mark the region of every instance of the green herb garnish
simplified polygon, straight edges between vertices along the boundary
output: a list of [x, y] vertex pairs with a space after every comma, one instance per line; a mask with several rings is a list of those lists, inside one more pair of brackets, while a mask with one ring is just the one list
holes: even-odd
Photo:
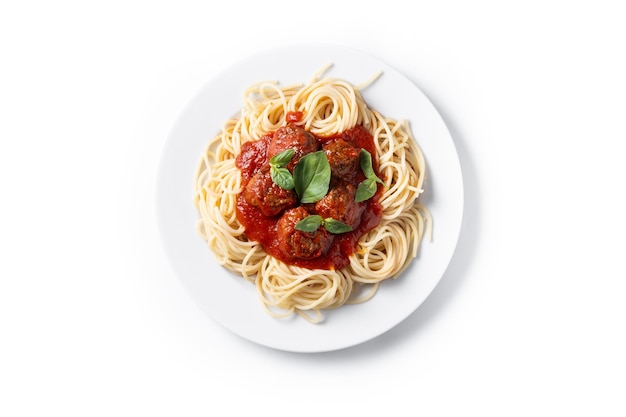
[[330, 218], [324, 219], [318, 215], [310, 215], [296, 223], [295, 228], [297, 230], [305, 232], [313, 232], [317, 230], [320, 226], [324, 226], [327, 231], [334, 234], [337, 234], [349, 232], [353, 230], [350, 226], [342, 222], [335, 219]]
[[271, 179], [280, 187], [286, 190], [292, 190], [295, 186], [293, 177], [289, 170], [285, 166], [292, 160], [294, 153], [294, 149], [288, 149], [273, 156], [269, 162]]
[[384, 184], [382, 180], [377, 177], [373, 169], [371, 154], [366, 149], [361, 149], [360, 156], [360, 165], [363, 172], [366, 177], [366, 179], [359, 183], [355, 196], [355, 201], [360, 202], [365, 201], [372, 197], [376, 193], [377, 187], [377, 183]]
[[324, 151], [317, 151], [306, 155], [300, 159], [294, 169], [293, 178], [296, 191], [302, 203], [313, 203], [318, 201], [324, 197], [328, 191], [331, 177], [331, 170], [330, 165]]

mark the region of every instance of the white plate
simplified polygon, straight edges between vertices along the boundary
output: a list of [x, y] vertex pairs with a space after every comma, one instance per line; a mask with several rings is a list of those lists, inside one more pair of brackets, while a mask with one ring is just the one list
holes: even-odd
[[[415, 311], [437, 285], [453, 255], [461, 227], [463, 206], [463, 186], [460, 165], [453, 141], [441, 117], [422, 91], [405, 77], [384, 63], [364, 53], [343, 47], [328, 45], [301, 45], [270, 50], [241, 61], [215, 77], [194, 97], [183, 111], [169, 136], [162, 154], [157, 181], [157, 214], [164, 248], [176, 272], [192, 298], [204, 312], [228, 329], [246, 339], [268, 347], [294, 352], [320, 352], [346, 348], [377, 337], [395, 326]], [[314, 325], [297, 316], [286, 319], [271, 318], [262, 308], [254, 285], [227, 271], [217, 264], [212, 254], [194, 229], [198, 216], [192, 201], [194, 171], [205, 145], [220, 129], [223, 122], [241, 109], [243, 92], [247, 86], [260, 81], [277, 80], [282, 85], [308, 82], [319, 69], [330, 62], [334, 65], [327, 73], [359, 85], [381, 69], [384, 74], [362, 93], [370, 107], [391, 118], [408, 120], [416, 140], [423, 150], [427, 163], [427, 176], [423, 198], [434, 219], [433, 242], [423, 240], [418, 257], [398, 279], [385, 281], [374, 298], [365, 303], [345, 306], [324, 313], [325, 322]]]

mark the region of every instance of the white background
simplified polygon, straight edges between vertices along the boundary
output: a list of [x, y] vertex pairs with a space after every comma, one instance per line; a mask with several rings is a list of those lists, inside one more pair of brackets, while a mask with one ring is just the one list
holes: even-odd
[[[473, 414], [485, 416], [626, 416], [626, 221], [624, 200], [626, 121], [626, 15], [614, 1], [437, 2], [375, 1], [342, 2], [320, 0], [313, 2], [267, 0], [258, 2], [122, 1], [92, 2], [1, 2], [0, 15], [0, 416], [89, 416], [312, 415], [354, 415], [361, 411], [387, 415], [457, 416]], [[457, 251], [439, 286], [413, 315], [385, 335], [353, 348], [322, 354], [292, 354], [261, 347], [235, 336], [199, 311], [184, 291], [165, 258], [156, 226], [154, 196], [159, 155], [171, 127], [189, 99], [216, 73], [254, 52], [301, 41], [333, 42], [366, 51], [404, 73], [428, 95], [448, 125], [458, 150], [464, 175], [465, 217]]]

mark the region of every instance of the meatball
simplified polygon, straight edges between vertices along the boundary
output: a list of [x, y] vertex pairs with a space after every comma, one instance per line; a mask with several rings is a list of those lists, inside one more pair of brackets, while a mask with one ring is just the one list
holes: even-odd
[[269, 144], [267, 157], [269, 159], [281, 152], [290, 149], [294, 149], [294, 155], [287, 168], [291, 170], [303, 155], [319, 150], [319, 143], [314, 135], [302, 128], [293, 124], [288, 124], [280, 128], [275, 132]]
[[242, 179], [246, 182], [255, 174], [258, 168], [263, 167], [263, 165], [267, 164], [267, 148], [270, 140], [270, 136], [265, 136], [258, 140], [252, 140], [242, 144], [240, 153], [236, 158], [235, 164], [242, 172]]
[[285, 212], [278, 222], [278, 228], [277, 237], [280, 250], [289, 257], [303, 259], [309, 259], [316, 258], [325, 254], [328, 250], [334, 237], [321, 226], [315, 232], [305, 232], [294, 229], [297, 222], [307, 217], [309, 214], [305, 208], [300, 206], [300, 207], [290, 209]]
[[265, 166], [254, 175], [246, 185], [244, 191], [244, 197], [247, 202], [252, 205], [258, 207], [261, 212], [267, 217], [278, 215], [283, 211], [296, 205], [297, 203], [297, 194], [292, 190], [286, 190], [278, 186], [272, 179], [270, 173], [269, 166]]
[[360, 159], [360, 149], [355, 147], [350, 143], [340, 138], [324, 145], [323, 148], [329, 162], [331, 169], [331, 177], [338, 179], [342, 179], [351, 182], [359, 171]]
[[361, 216], [365, 208], [365, 203], [355, 201], [356, 187], [349, 183], [344, 183], [338, 182], [322, 199], [315, 204], [315, 210], [323, 219], [330, 218], [338, 220], [354, 228], [360, 223]]

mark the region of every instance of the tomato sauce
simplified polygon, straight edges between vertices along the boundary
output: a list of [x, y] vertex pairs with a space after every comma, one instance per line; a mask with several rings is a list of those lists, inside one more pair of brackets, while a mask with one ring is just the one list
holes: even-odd
[[[268, 254], [286, 263], [310, 269], [341, 269], [349, 265], [349, 257], [356, 250], [359, 239], [366, 233], [378, 225], [382, 215], [382, 207], [379, 202], [382, 192], [382, 186], [378, 183], [375, 195], [364, 202], [365, 208], [358, 225], [350, 232], [333, 235], [332, 245], [324, 255], [311, 259], [297, 259], [280, 249], [277, 237], [277, 226], [280, 216], [267, 217], [261, 213], [258, 207], [252, 205], [245, 199], [243, 191], [238, 195], [237, 204], [237, 218], [244, 227], [246, 235], [250, 240], [260, 242]], [[237, 156], [236, 165], [242, 172], [242, 178], [244, 187], [252, 176], [268, 163], [267, 154], [267, 149], [274, 133], [270, 133], [257, 141], [246, 142], [242, 147], [241, 153]], [[347, 131], [336, 135], [325, 137], [316, 137], [321, 146], [339, 138], [352, 143], [354, 147], [366, 149], [372, 156], [372, 163], [375, 173], [380, 177], [373, 138], [371, 134], [364, 128], [358, 126]], [[302, 114], [294, 113], [288, 113], [286, 117], [288, 121], [295, 122], [301, 120]], [[366, 177], [359, 168], [354, 180], [355, 185]]]

